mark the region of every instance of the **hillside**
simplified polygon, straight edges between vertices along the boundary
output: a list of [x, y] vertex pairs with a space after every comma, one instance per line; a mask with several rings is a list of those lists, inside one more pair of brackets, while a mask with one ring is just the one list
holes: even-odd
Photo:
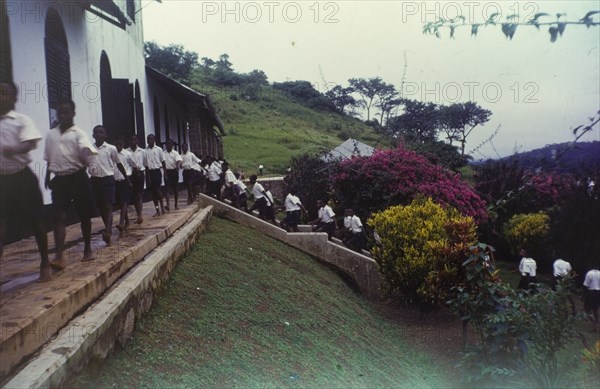
[[405, 327], [383, 317], [373, 306], [344, 283], [337, 274], [303, 253], [248, 228], [215, 217], [189, 254], [183, 258], [174, 270], [164, 290], [156, 296], [154, 306], [138, 324], [126, 348], [117, 351], [103, 362], [89, 366], [65, 387], [236, 387], [361, 388], [402, 387], [412, 388], [456, 386], [444, 373], [440, 361], [409, 345]]
[[331, 150], [350, 137], [357, 139], [372, 146], [381, 146], [380, 137], [374, 130], [357, 119], [336, 113], [308, 108], [281, 91], [265, 85], [260, 87], [255, 99], [247, 99], [244, 93], [238, 88], [217, 87], [197, 76], [193, 85], [195, 89], [209, 95], [225, 126], [227, 136], [223, 137], [225, 156], [235, 170], [241, 170], [247, 174], [256, 172], [258, 164], [264, 165], [266, 174], [280, 174], [285, 172], [290, 158], [307, 152], [313, 153]]

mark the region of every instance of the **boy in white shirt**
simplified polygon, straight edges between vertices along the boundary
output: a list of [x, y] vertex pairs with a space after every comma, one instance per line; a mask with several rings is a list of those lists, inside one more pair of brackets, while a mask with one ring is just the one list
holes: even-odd
[[344, 245], [351, 249], [360, 253], [364, 245], [364, 229], [361, 221], [359, 217], [354, 214], [353, 210], [349, 208], [345, 210], [344, 227], [344, 231], [342, 241]]
[[221, 198], [221, 190], [222, 182], [221, 178], [222, 170], [221, 166], [217, 160], [213, 160], [210, 156], [207, 159], [208, 166], [207, 171], [208, 178], [207, 191], [207, 195], [216, 197], [219, 201]]
[[[45, 186], [52, 190], [52, 197], [53, 207], [56, 215], [54, 232], [56, 248], [56, 256], [52, 266], [63, 269], [67, 264], [63, 256], [64, 249], [66, 214], [71, 202], [75, 204], [79, 216], [84, 244], [83, 262], [94, 260], [91, 247], [91, 218], [95, 215], [94, 198], [89, 178], [86, 170], [91, 155], [96, 154], [96, 150], [86, 133], [74, 125], [75, 105], [73, 101], [61, 101], [58, 105], [58, 126], [50, 130], [46, 138], [44, 157], [47, 162], [47, 168], [45, 180]], [[54, 177], [50, 179], [52, 173]]]
[[115, 198], [115, 182], [114, 173], [117, 168], [121, 175], [126, 176], [126, 172], [118, 157], [118, 152], [116, 147], [106, 142], [106, 132], [103, 126], [96, 126], [93, 130], [93, 137], [95, 140], [96, 153], [90, 157], [88, 170], [91, 176], [91, 182], [96, 204], [106, 229], [102, 232], [102, 238], [109, 246], [111, 242], [113, 219], [113, 212], [112, 208]]
[[131, 200], [132, 189], [131, 178], [134, 163], [132, 159], [131, 154], [128, 150], [124, 149], [124, 140], [120, 138], [115, 141], [115, 146], [117, 149], [119, 161], [125, 170], [125, 175], [122, 174], [119, 169], [115, 169], [115, 198], [120, 210], [120, 220], [116, 227], [122, 233], [129, 225], [128, 210], [127, 212], [128, 204]]
[[138, 139], [136, 135], [133, 135], [130, 139], [130, 148], [126, 150], [131, 153], [132, 167], [131, 181], [132, 185], [132, 196], [137, 215], [136, 224], [142, 224], [143, 222], [142, 214], [143, 206], [143, 194], [145, 179], [145, 171], [146, 161], [145, 150], [139, 147], [138, 146]]
[[538, 282], [536, 276], [537, 269], [537, 265], [534, 259], [527, 257], [527, 253], [525, 249], [520, 249], [520, 255], [522, 258], [519, 265], [519, 270], [521, 274], [521, 278], [517, 289], [531, 289], [531, 284]]
[[200, 166], [199, 168], [200, 159], [193, 152], [189, 151], [187, 143], [183, 143], [182, 146], [181, 162], [181, 166], [183, 170], [183, 179], [184, 185], [187, 189], [188, 194], [188, 198], [187, 203], [191, 204], [194, 199], [196, 198], [197, 192], [194, 191], [197, 186], [196, 182], [200, 178], [196, 176], [200, 174]]
[[164, 155], [166, 172], [166, 189], [165, 193], [166, 205], [165, 210], [170, 211], [170, 205], [169, 192], [172, 191], [174, 198], [174, 209], [178, 210], [178, 193], [179, 173], [182, 163], [182, 158], [179, 154], [173, 147], [173, 141], [169, 138], [166, 143], [166, 151], [164, 151]]
[[296, 191], [294, 189], [290, 189], [290, 191], [284, 200], [284, 204], [286, 213], [286, 217], [283, 219], [282, 226], [286, 231], [293, 230], [294, 232], [298, 232], [298, 225], [300, 221], [301, 214], [301, 210], [307, 211], [306, 210], [300, 200], [296, 195]]
[[[165, 212], [162, 193], [161, 192], [162, 177], [161, 166], [166, 176], [166, 168], [164, 154], [162, 148], [155, 144], [155, 136], [151, 134], [147, 136], [147, 147], [145, 151], [146, 165], [146, 180], [147, 188], [151, 191], [156, 212], [153, 217], [158, 217]], [[160, 205], [160, 211], [159, 208], [159, 203]]]
[[598, 331], [600, 327], [599, 308], [600, 310], [600, 270], [596, 269], [592, 269], [586, 273], [585, 279], [583, 284], [586, 288], [584, 296], [584, 308], [593, 326], [594, 331]]
[[36, 148], [41, 136], [32, 120], [27, 116], [14, 111], [18, 90], [15, 84], [2, 82], [0, 86], [0, 258], [2, 254], [3, 239], [7, 220], [12, 225], [14, 220], [22, 219], [32, 228], [41, 257], [39, 281], [44, 282], [49, 281], [51, 277], [51, 267], [48, 256], [48, 250], [47, 235], [43, 223], [43, 202], [38, 179], [28, 166], [31, 161], [30, 151]]
[[255, 200], [254, 204], [251, 207], [248, 212], [251, 213], [257, 208], [259, 212], [259, 217], [264, 220], [265, 218], [265, 210], [267, 206], [267, 199], [265, 196], [265, 189], [261, 184], [257, 182], [257, 175], [250, 175], [250, 185], [252, 185], [252, 194]]
[[222, 195], [222, 199], [227, 199], [234, 200], [234, 184], [237, 180], [233, 172], [230, 168], [228, 162], [224, 162], [222, 165], [222, 169], [224, 173], [224, 178], [225, 188]]
[[337, 222], [335, 218], [335, 214], [330, 206], [321, 200], [317, 200], [318, 212], [318, 218], [309, 223], [313, 225], [313, 232], [326, 232], [328, 235], [328, 239], [331, 240], [334, 232], [337, 228]]
[[274, 201], [273, 195], [270, 191], [270, 184], [266, 183], [265, 182], [264, 188], [265, 190], [264, 195], [267, 202], [264, 212], [264, 219], [273, 223], [274, 224], [276, 224], [275, 214]]
[[243, 209], [248, 213], [247, 202], [247, 197], [246, 186], [241, 177], [240, 173], [233, 173], [236, 179], [233, 190], [234, 190], [235, 206], [239, 209]]

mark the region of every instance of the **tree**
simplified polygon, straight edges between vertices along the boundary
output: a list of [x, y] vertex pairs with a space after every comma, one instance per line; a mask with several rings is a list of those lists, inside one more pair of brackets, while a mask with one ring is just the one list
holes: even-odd
[[491, 115], [491, 111], [482, 108], [474, 102], [469, 102], [465, 103], [456, 103], [449, 106], [440, 106], [438, 109], [438, 122], [440, 127], [445, 133], [450, 144], [457, 140], [461, 146], [461, 155], [465, 155], [465, 149], [467, 138], [476, 127], [486, 123]]
[[470, 186], [457, 175], [429, 162], [426, 158], [401, 146], [395, 149], [382, 151], [376, 151], [371, 157], [357, 157], [343, 161], [337, 166], [331, 179], [339, 209], [351, 208], [360, 216], [364, 217], [373, 212], [379, 211], [393, 205], [407, 205], [417, 196], [431, 197], [438, 204], [455, 208], [464, 215], [472, 216], [478, 224], [487, 221], [487, 214], [484, 201], [475, 192]]
[[403, 100], [404, 108], [403, 114], [390, 119], [387, 124], [387, 131], [391, 138], [403, 138], [406, 142], [423, 143], [430, 141], [435, 141], [437, 136], [439, 126], [438, 107], [435, 103], [425, 103], [414, 100]]
[[287, 81], [282, 83], [274, 83], [273, 87], [287, 93], [302, 104], [308, 107], [322, 109], [335, 112], [336, 108], [331, 101], [313, 87], [311, 83], [307, 81]]
[[476, 36], [481, 26], [485, 27], [492, 26], [501, 25], [501, 30], [507, 39], [512, 40], [516, 32], [518, 26], [533, 27], [539, 30], [541, 26], [549, 26], [548, 30], [551, 42], [555, 42], [558, 38], [563, 36], [567, 25], [585, 25], [587, 28], [600, 25], [600, 22], [596, 22], [592, 19], [594, 15], [599, 14], [600, 11], [590, 11], [578, 21], [568, 21], [564, 19], [566, 13], [556, 13], [556, 20], [544, 22], [540, 19], [552, 16], [544, 12], [539, 12], [535, 14], [528, 20], [524, 22], [519, 22], [519, 15], [515, 14], [507, 15], [505, 22], [499, 22], [499, 13], [492, 13], [487, 20], [477, 23], [465, 23], [466, 19], [462, 14], [456, 17], [448, 20], [441, 18], [434, 22], [426, 23], [423, 27], [423, 34], [435, 35], [436, 37], [441, 38], [440, 29], [445, 28], [449, 29], [450, 38], [454, 38], [455, 32], [458, 28], [466, 27], [470, 27], [471, 36]]
[[455, 172], [468, 164], [472, 157], [468, 155], [462, 155], [457, 149], [457, 147], [441, 141], [429, 141], [431, 142], [419, 143], [405, 143], [406, 148], [414, 151], [426, 157], [430, 162], [444, 167]]
[[196, 52], [187, 51], [180, 45], [172, 44], [168, 46], [161, 46], [154, 42], [146, 42], [144, 46], [145, 59], [147, 65], [186, 85], [190, 85], [192, 72], [198, 64], [198, 56]]
[[350, 88], [361, 97], [359, 103], [366, 111], [367, 115], [366, 121], [370, 120], [370, 114], [371, 108], [374, 103], [375, 98], [381, 90], [387, 86], [380, 77], [370, 78], [372, 79], [357, 78], [353, 78], [349, 79]]
[[353, 89], [348, 87], [345, 88], [337, 85], [325, 93], [325, 97], [329, 99], [336, 108], [338, 112], [342, 113], [346, 113], [345, 110], [347, 108], [351, 109], [357, 105], [357, 101], [352, 95]]

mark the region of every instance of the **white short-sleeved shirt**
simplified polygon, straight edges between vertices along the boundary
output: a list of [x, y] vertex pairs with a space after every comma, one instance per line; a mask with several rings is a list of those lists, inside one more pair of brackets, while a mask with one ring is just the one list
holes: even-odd
[[164, 153], [164, 157], [166, 168], [167, 170], [171, 170], [178, 169], [178, 162], [182, 162], [182, 158], [178, 152], [174, 149], [169, 152], [165, 150]]
[[553, 264], [553, 271], [554, 277], [563, 277], [569, 274], [572, 270], [572, 268], [569, 262], [565, 261], [562, 259], [557, 259]]
[[96, 150], [89, 137], [83, 130], [74, 125], [62, 133], [58, 126], [50, 130], [46, 138], [44, 158], [48, 163], [49, 171], [58, 175], [66, 175], [74, 173], [88, 166], [88, 160], [89, 156], [95, 154]]
[[344, 219], [344, 227], [354, 233], [358, 233], [362, 232], [363, 225], [359, 217], [355, 215], [351, 216], [346, 216]]
[[528, 272], [531, 277], [536, 277], [537, 264], [536, 263], [534, 259], [530, 258], [523, 257], [519, 265], [519, 270], [524, 277]]
[[[200, 163], [200, 159], [193, 153], [188, 151], [188, 152], [181, 154], [182, 161], [182, 166], [183, 170], [194, 169], [194, 165]], [[199, 170], [199, 167], [198, 169], [195, 170]]]
[[253, 187], [252, 189], [252, 193], [254, 197], [256, 200], [264, 197], [263, 191], [264, 193], [264, 188], [260, 183], [256, 182]]
[[[32, 120], [27, 116], [12, 110], [0, 117], [0, 144], [1, 148], [12, 148], [17, 146], [23, 142], [32, 141], [39, 141], [42, 137]], [[5, 152], [0, 152], [0, 174], [13, 174], [25, 168], [32, 160], [29, 152], [20, 154], [5, 155]]]
[[269, 189], [269, 191], [265, 191], [265, 195], [266, 199], [268, 199], [267, 205], [270, 206], [274, 205], [274, 201], [272, 193], [271, 193]]
[[[131, 176], [132, 172], [132, 164], [133, 162], [130, 151], [126, 149], [122, 149], [118, 154], [119, 161], [123, 166], [127, 175], [127, 176]], [[126, 179], [116, 167], [114, 171], [116, 181], [122, 181]]]
[[152, 147], [148, 147], [145, 149], [146, 165], [149, 170], [153, 170], [162, 168], [162, 162], [166, 162], [165, 161], [164, 153], [162, 148], [155, 145]]
[[296, 211], [301, 209], [300, 205], [301, 203], [298, 197], [289, 193], [286, 197], [284, 201], [285, 208], [286, 212]]
[[234, 174], [229, 168], [225, 173], [225, 184], [229, 187], [233, 186], [233, 185], [237, 179], [236, 179]]
[[591, 269], [593, 270], [588, 271], [585, 277], [585, 279], [583, 285], [585, 286], [590, 290], [600, 290], [600, 270], [596, 269]]
[[95, 145], [97, 154], [90, 156], [88, 170], [91, 177], [102, 177], [113, 176], [119, 162], [118, 152], [116, 147], [105, 142], [99, 147]]
[[245, 183], [241, 180], [237, 179], [234, 183], [234, 186], [238, 188], [240, 192], [240, 193], [245, 192], [246, 188], [247, 188]]
[[329, 223], [334, 221], [333, 217], [334, 218], [335, 214], [330, 206], [326, 205], [324, 206], [318, 210], [318, 216], [320, 220], [324, 223]]
[[221, 166], [218, 161], [214, 161], [208, 168], [208, 177], [210, 181], [216, 181], [220, 179], [220, 175], [222, 172]]
[[126, 149], [131, 153], [131, 157], [133, 164], [131, 165], [132, 169], [136, 169], [140, 171], [145, 171], [146, 161], [146, 155], [145, 150], [139, 147], [136, 147], [135, 151], [130, 148]]

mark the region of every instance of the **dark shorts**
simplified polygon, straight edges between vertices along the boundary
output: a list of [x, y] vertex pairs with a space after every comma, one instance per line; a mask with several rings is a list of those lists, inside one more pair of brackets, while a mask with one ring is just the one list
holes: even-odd
[[317, 230], [324, 232], [326, 232], [331, 238], [331, 236], [335, 231], [335, 224], [334, 222], [326, 223], [322, 222], [320, 223], [319, 224]]
[[271, 206], [265, 206], [264, 211], [265, 219], [268, 220], [273, 220], [275, 219], [275, 215], [274, 208], [271, 204]]
[[186, 169], [188, 170], [183, 170], [183, 181], [185, 186], [187, 187], [195, 184], [198, 178], [197, 178], [196, 174], [198, 173], [196, 170], [192, 169]]
[[7, 175], [0, 175], [0, 218], [16, 220], [23, 219], [28, 221], [41, 220], [43, 213], [43, 203], [42, 196], [37, 176], [33, 173], [29, 167], [27, 167], [16, 173]]
[[92, 187], [94, 195], [98, 209], [104, 208], [113, 204], [115, 199], [115, 181], [114, 176], [107, 176], [105, 177], [91, 177], [90, 180]]
[[589, 290], [585, 292], [584, 305], [585, 310], [592, 310], [599, 309], [600, 307], [600, 290]]
[[162, 181], [162, 174], [160, 169], [151, 169], [146, 172], [146, 173], [148, 177], [149, 185], [148, 189], [157, 189], [161, 187]]
[[286, 216], [284, 219], [284, 223], [289, 226], [292, 227], [297, 227], [300, 221], [300, 214], [301, 216], [300, 210], [297, 210], [293, 211], [287, 211]]
[[208, 186], [207, 190], [209, 195], [215, 195], [219, 197], [220, 197], [222, 184], [221, 180], [212, 181], [208, 180]]
[[140, 171], [134, 170], [131, 175], [130, 179], [132, 186], [132, 195], [135, 197], [142, 195], [144, 189], [145, 179], [145, 175], [144, 171]]
[[64, 176], [56, 176], [51, 180], [50, 185], [52, 192], [53, 209], [57, 212], [61, 213], [65, 213], [73, 202], [75, 206], [80, 219], [91, 218], [95, 216], [95, 202], [89, 177], [84, 169], [72, 174]]
[[174, 189], [175, 191], [179, 182], [179, 170], [177, 169], [173, 169], [171, 170], [167, 170], [168, 187]]
[[123, 203], [129, 203], [132, 198], [132, 190], [131, 185], [130, 187], [124, 179], [120, 181], [116, 181], [115, 190], [116, 203], [119, 205]]

